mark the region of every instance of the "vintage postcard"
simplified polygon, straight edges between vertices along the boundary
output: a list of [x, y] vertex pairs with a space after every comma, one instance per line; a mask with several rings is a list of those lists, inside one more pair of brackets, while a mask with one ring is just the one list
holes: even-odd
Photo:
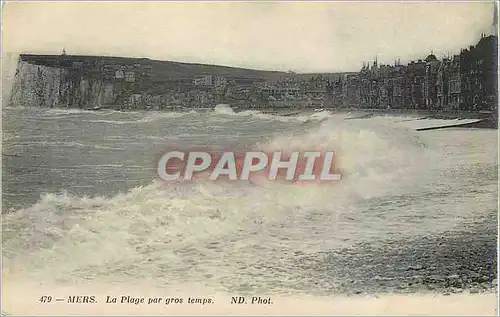
[[3, 1], [2, 6], [2, 314], [7, 315], [405, 315], [498, 315], [498, 2], [202, 1]]

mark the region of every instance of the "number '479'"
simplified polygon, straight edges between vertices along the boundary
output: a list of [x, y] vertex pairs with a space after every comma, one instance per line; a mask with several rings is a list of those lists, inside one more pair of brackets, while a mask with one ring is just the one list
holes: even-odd
[[52, 300], [52, 296], [41, 296], [39, 300], [42, 303], [50, 303]]

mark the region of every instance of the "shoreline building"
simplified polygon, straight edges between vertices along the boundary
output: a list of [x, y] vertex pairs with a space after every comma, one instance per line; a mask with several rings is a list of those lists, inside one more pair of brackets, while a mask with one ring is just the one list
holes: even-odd
[[401, 109], [425, 110], [462, 111], [493, 111], [497, 109], [497, 89], [498, 85], [497, 70], [497, 37], [493, 35], [487, 36], [483, 34], [477, 45], [470, 47], [451, 57], [444, 57], [440, 61], [432, 52], [423, 60], [412, 61], [406, 65], [401, 65], [398, 60], [393, 65], [379, 65], [376, 59], [370, 64], [364, 62], [360, 72], [353, 74], [347, 74], [337, 79], [330, 80], [327, 85], [328, 102], [331, 106], [337, 108]]
[[[359, 108], [378, 109], [401, 109], [442, 111], [493, 111], [497, 109], [497, 89], [498, 85], [497, 70], [497, 36], [483, 34], [477, 44], [462, 50], [459, 54], [438, 59], [432, 52], [425, 58], [402, 65], [398, 59], [393, 65], [380, 65], [376, 58], [372, 63], [364, 63], [359, 72], [336, 74], [302, 74], [288, 73], [275, 82], [276, 76], [262, 77], [218, 71], [211, 74], [204, 72], [181, 72], [170, 67], [164, 67], [162, 62], [145, 59], [114, 57], [69, 55], [65, 52], [60, 55], [41, 55], [21, 54], [18, 67], [21, 79], [14, 80], [14, 84], [28, 81], [30, 98], [25, 98], [24, 104], [46, 107], [74, 107], [83, 108], [96, 105], [116, 108], [147, 109], [160, 109], [173, 107], [209, 107], [219, 103], [230, 103], [245, 108], [274, 106], [281, 107]], [[16, 94], [17, 101], [22, 99], [21, 94]]]

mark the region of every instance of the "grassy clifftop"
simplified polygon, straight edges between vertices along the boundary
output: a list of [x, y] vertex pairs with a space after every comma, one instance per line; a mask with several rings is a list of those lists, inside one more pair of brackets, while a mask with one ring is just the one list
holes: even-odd
[[265, 71], [216, 65], [183, 63], [179, 62], [150, 60], [153, 70], [153, 76], [160, 78], [166, 77], [175, 78], [187, 78], [202, 74], [218, 75], [228, 77], [237, 77], [260, 78], [267, 79], [271, 81], [281, 78], [287, 74], [285, 72], [271, 71]]
[[[269, 71], [207, 64], [154, 60], [146, 58], [131, 58], [125, 57], [103, 56], [67, 55], [63, 56], [59, 55], [48, 55], [22, 54], [19, 59], [33, 64], [57, 67], [71, 67], [72, 62], [82, 62], [90, 64], [100, 63], [104, 65], [132, 65], [138, 63], [142, 65], [149, 65], [152, 70], [152, 76], [154, 80], [162, 80], [188, 78], [195, 76], [204, 74], [211, 75], [218, 75], [227, 77], [254, 78], [259, 78], [264, 79], [271, 83], [275, 82], [290, 74], [282, 71]], [[295, 74], [291, 76], [297, 79], [308, 79], [320, 73], [309, 73], [307, 74]], [[342, 74], [340, 73], [321, 73], [326, 76]]]
[[266, 71], [206, 64], [176, 62], [172, 61], [167, 61], [153, 60], [145, 58], [132, 58], [122, 57], [100, 56], [67, 55], [63, 56], [59, 55], [46, 55], [22, 54], [19, 59], [34, 64], [55, 67], [70, 67], [72, 62], [80, 62], [92, 64], [99, 63], [106, 65], [132, 65], [137, 63], [143, 65], [149, 65], [152, 70], [152, 75], [155, 80], [167, 79], [188, 78], [202, 74], [219, 75], [229, 77], [238, 77], [261, 78], [273, 81], [282, 77], [287, 74], [285, 72], [271, 71]]

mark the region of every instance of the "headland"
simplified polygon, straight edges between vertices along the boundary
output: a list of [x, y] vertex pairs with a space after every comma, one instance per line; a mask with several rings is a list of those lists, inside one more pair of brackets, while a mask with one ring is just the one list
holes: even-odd
[[431, 53], [425, 58], [410, 62], [404, 65], [397, 59], [393, 65], [380, 65], [377, 60], [364, 64], [360, 72], [312, 74], [299, 74], [292, 72], [266, 71], [223, 66], [162, 61], [140, 58], [70, 55], [64, 51], [59, 55], [20, 54], [7, 106], [76, 108], [96, 110], [106, 108], [121, 110], [169, 110], [211, 108], [222, 103], [240, 109], [305, 110], [309, 109], [342, 110], [360, 109], [376, 113], [383, 112], [395, 113], [406, 112], [451, 117], [471, 115], [491, 121], [490, 125], [497, 127], [498, 110], [497, 49], [497, 36], [482, 35], [477, 44], [461, 50], [460, 54], [438, 58]]

